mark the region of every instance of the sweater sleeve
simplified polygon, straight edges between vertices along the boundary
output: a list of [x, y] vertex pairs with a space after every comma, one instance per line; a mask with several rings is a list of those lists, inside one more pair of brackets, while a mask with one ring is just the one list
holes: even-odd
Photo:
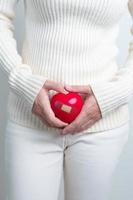
[[0, 0], [0, 67], [2, 72], [7, 76], [9, 85], [9, 89], [10, 89], [15, 93], [21, 96], [28, 104], [28, 106], [31, 110], [33, 105], [35, 98], [39, 92], [43, 85], [47, 79], [47, 77], [41, 76], [38, 74], [33, 74], [32, 71], [31, 67], [25, 63], [22, 62], [22, 58], [18, 53], [17, 48], [16, 41], [13, 35], [14, 28], [13, 21], [13, 20], [15, 16], [15, 11], [14, 9], [18, 1], [19, 0]]
[[[106, 81], [99, 84], [93, 83], [90, 86], [94, 95], [95, 96], [101, 112], [102, 117], [106, 116], [108, 113], [114, 110], [120, 106], [124, 104], [127, 104], [132, 99], [133, 93], [133, 39], [129, 42], [128, 55], [125, 61], [124, 65], [125, 66], [120, 68], [115, 76], [110, 80], [106, 82]], [[133, 0], [129, 0], [128, 3], [128, 9], [131, 15], [132, 21], [133, 19]], [[133, 35], [133, 27], [132, 25], [131, 32], [132, 37]], [[133, 25], [133, 20], [132, 23]]]

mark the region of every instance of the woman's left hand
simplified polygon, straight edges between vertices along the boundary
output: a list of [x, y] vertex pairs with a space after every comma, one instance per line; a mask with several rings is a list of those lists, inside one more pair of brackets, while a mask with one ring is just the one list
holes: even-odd
[[60, 134], [63, 135], [68, 134], [72, 134], [80, 132], [87, 129], [92, 126], [95, 122], [102, 118], [101, 112], [95, 97], [92, 91], [90, 86], [88, 85], [79, 86], [77, 85], [73, 86], [75, 85], [68, 86], [70, 85], [66, 85], [64, 86], [67, 91], [76, 92], [80, 93], [84, 100], [84, 105], [83, 103], [82, 109], [78, 116], [68, 125], [64, 128], [60, 130]]

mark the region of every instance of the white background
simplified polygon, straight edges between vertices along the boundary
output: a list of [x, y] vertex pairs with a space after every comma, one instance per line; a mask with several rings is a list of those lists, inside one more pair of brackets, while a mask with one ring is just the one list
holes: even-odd
[[[133, 151], [133, 102], [133, 98], [129, 104], [129, 105], [131, 109], [130, 110], [131, 119], [130, 124], [130, 133], [128, 142], [122, 155], [121, 156], [119, 163], [115, 171], [115, 173], [112, 191], [111, 193], [110, 200], [132, 200], [133, 198], [133, 191], [132, 187], [133, 183], [133, 155], [132, 157]], [[8, 89], [7, 80], [4, 74], [0, 70], [0, 198], [1, 200], [5, 200], [5, 189], [4, 168], [4, 133], [6, 118], [6, 108]], [[118, 39], [119, 53], [118, 58], [118, 62], [122, 67], [124, 64], [124, 62], [127, 56], [129, 42], [133, 37], [130, 33], [130, 28], [132, 23], [131, 18], [128, 12], [127, 13], [122, 19], [120, 23], [120, 31]], [[17, 7], [16, 12], [15, 26], [16, 28], [15, 32], [15, 36], [17, 40], [18, 50], [21, 54], [21, 46], [23, 41], [24, 27], [24, 15], [23, 4], [20, 0], [20, 2]], [[60, 199], [62, 200], [63, 198], [63, 187], [61, 187], [61, 194]]]

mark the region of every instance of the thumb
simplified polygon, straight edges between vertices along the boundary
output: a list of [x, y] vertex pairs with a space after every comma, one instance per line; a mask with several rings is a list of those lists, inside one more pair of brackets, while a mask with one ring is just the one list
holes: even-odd
[[66, 90], [73, 92], [86, 93], [88, 94], [92, 92], [91, 91], [89, 85], [66, 85], [64, 86]]

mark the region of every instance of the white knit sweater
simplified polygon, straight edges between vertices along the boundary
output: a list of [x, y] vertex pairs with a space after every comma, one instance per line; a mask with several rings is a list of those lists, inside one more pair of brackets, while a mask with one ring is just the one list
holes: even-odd
[[[29, 127], [40, 129], [48, 129], [51, 131], [58, 131], [58, 128], [50, 128], [39, 119], [36, 115], [31, 113], [33, 103], [42, 86], [47, 79], [54, 80], [72, 85], [90, 85], [98, 102], [102, 114], [102, 118], [89, 128], [82, 132], [90, 132], [101, 131], [117, 127], [129, 121], [129, 109], [128, 105], [133, 93], [133, 40], [129, 45], [129, 54], [122, 68], [119, 67], [116, 59], [118, 52], [116, 41], [119, 31], [120, 20], [125, 14], [128, 9], [128, 0], [40, 0], [24, 0], [25, 16], [26, 27], [25, 28], [25, 36], [22, 51], [22, 55], [18, 54], [16, 42], [13, 31], [14, 31], [13, 20], [15, 16], [14, 8], [19, 0], [0, 0], [0, 66], [2, 70], [8, 78], [9, 88], [8, 104], [7, 109], [9, 118], [19, 124]], [[131, 14], [133, 13], [132, 8], [130, 8]], [[133, 0], [130, 0], [131, 6]]]

